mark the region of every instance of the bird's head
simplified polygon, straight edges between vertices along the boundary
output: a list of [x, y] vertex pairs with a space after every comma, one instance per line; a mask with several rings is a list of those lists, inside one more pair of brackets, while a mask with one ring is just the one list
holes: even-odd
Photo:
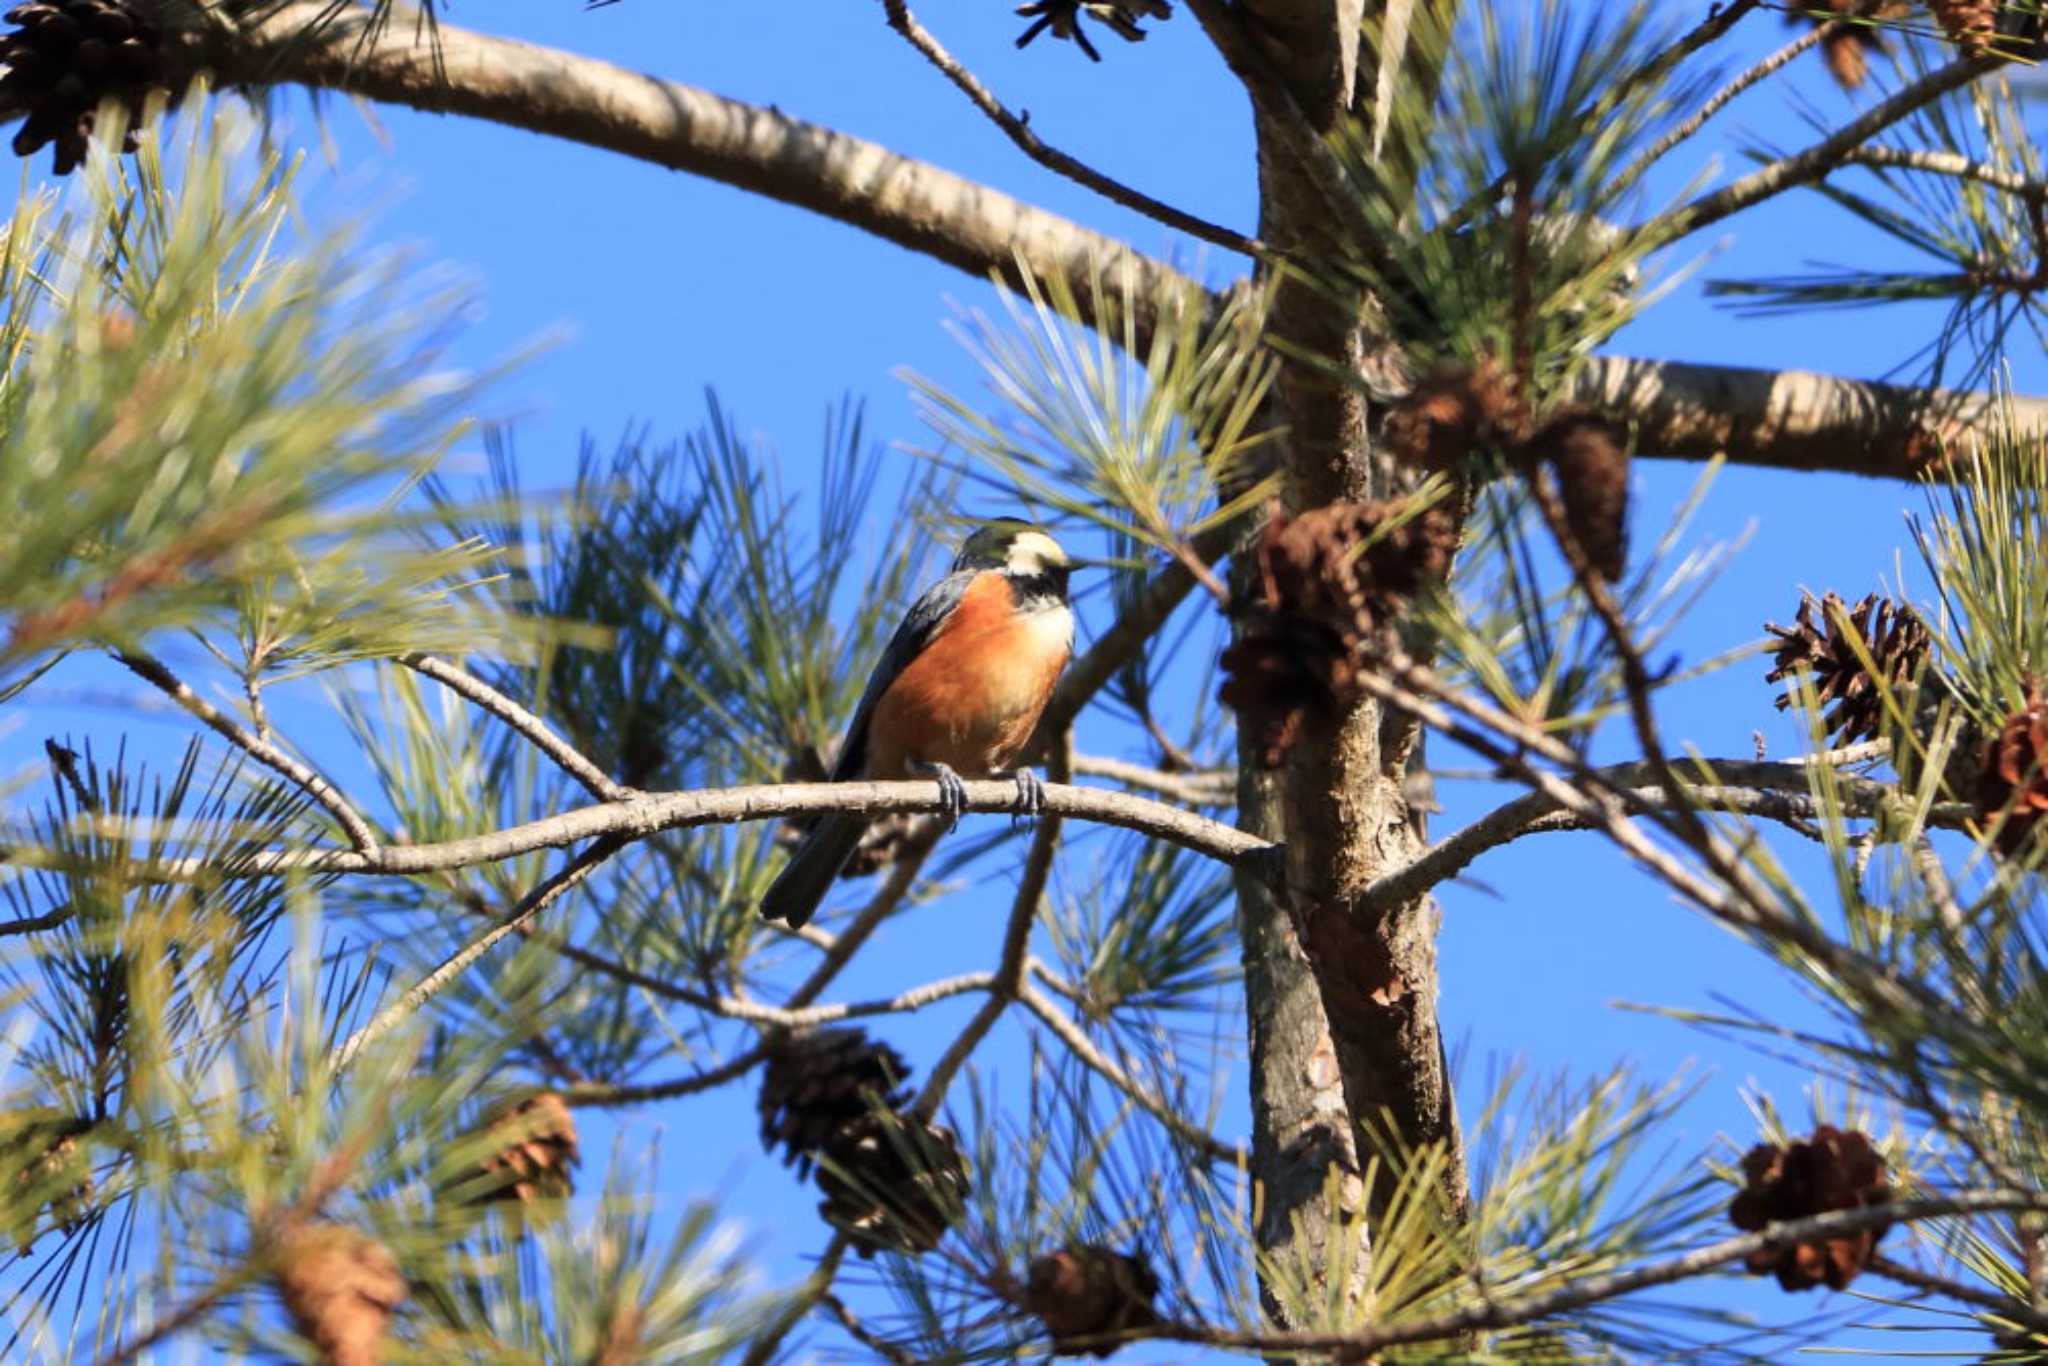
[[954, 569], [996, 569], [1027, 577], [1055, 576], [1063, 580], [1075, 563], [1054, 539], [1040, 527], [1016, 518], [997, 518], [989, 521], [973, 532], [960, 548], [954, 563]]

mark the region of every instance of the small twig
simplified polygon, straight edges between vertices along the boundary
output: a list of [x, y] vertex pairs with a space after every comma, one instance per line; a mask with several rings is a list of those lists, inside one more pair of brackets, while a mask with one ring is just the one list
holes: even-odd
[[2015, 1297], [1986, 1290], [1921, 1270], [1880, 1254], [1873, 1254], [1866, 1265], [1870, 1271], [1922, 1291], [1967, 1303], [2000, 1316], [2015, 1326], [2038, 1332], [2048, 1332], [2048, 1315]]
[[1665, 1260], [1625, 1271], [1576, 1279], [1573, 1283], [1542, 1294], [1492, 1300], [1457, 1311], [1369, 1329], [1355, 1334], [1246, 1332], [1200, 1324], [1167, 1323], [1145, 1335], [1165, 1339], [1268, 1352], [1309, 1351], [1343, 1352], [1360, 1358], [1396, 1346], [1449, 1340], [1473, 1333], [1506, 1328], [1608, 1301], [1637, 1291], [1691, 1279], [1756, 1254], [1923, 1218], [2023, 1209], [2048, 1211], [2048, 1197], [2035, 1192], [1999, 1190], [1972, 1192], [1827, 1213], [1805, 1219], [1778, 1223]]
[[1029, 936], [1036, 919], [1051, 869], [1062, 822], [1056, 814], [1041, 814], [1020, 875], [1019, 886], [1005, 927], [999, 964], [989, 989], [988, 999], [955, 1038], [932, 1069], [910, 1112], [927, 1118], [936, 1112], [952, 1079], [1011, 1004], [1020, 999], [1027, 986]]
[[347, 1068], [363, 1048], [396, 1028], [505, 937], [519, 931], [552, 902], [587, 878], [590, 873], [629, 842], [624, 836], [608, 835], [593, 842], [559, 871], [535, 887], [508, 916], [452, 954], [405, 993], [402, 997], [352, 1034], [335, 1052], [332, 1070], [339, 1072]]
[[915, 18], [904, 0], [881, 0], [891, 28], [912, 45], [1033, 161], [1131, 210], [1200, 239], [1255, 259], [1265, 254], [1259, 241], [1175, 208], [1127, 186], [1048, 144], [1031, 131], [1027, 121], [1009, 110]]
[[868, 1328], [841, 1298], [828, 1291], [819, 1296], [820, 1305], [832, 1314], [849, 1335], [879, 1358], [899, 1366], [918, 1366], [922, 1359], [889, 1342]]
[[1249, 1159], [1244, 1150], [1220, 1140], [1176, 1111], [1166, 1099], [1151, 1092], [1097, 1047], [1087, 1034], [1044, 994], [1027, 982], [1020, 988], [1017, 1000], [1039, 1018], [1076, 1058], [1167, 1128], [1175, 1137], [1194, 1148], [1212, 1162], [1243, 1167]]
[[835, 1234], [820, 1257], [817, 1265], [803, 1287], [788, 1297], [776, 1318], [753, 1343], [742, 1360], [741, 1366], [767, 1366], [777, 1360], [781, 1344], [817, 1303], [831, 1292], [831, 1286], [851, 1241], [844, 1232]]
[[1844, 164], [1848, 154], [1877, 134], [1943, 96], [2006, 64], [2003, 58], [1991, 55], [1959, 59], [1924, 75], [1814, 145], [1773, 162], [1720, 189], [1701, 195], [1689, 204], [1645, 225], [1645, 229], [1671, 239], [1694, 233], [1784, 191], [1825, 177], [1830, 171]]
[[396, 662], [438, 682], [493, 715], [530, 742], [600, 801], [619, 801], [632, 795], [634, 790], [612, 780], [605, 772], [547, 725], [544, 720], [488, 684], [454, 664], [430, 655], [414, 653], [398, 656]]
[[1685, 120], [1672, 128], [1633, 160], [1616, 178], [1616, 185], [1623, 188], [1631, 185], [1673, 149], [1693, 136], [1721, 109], [1734, 99], [1828, 37], [1844, 23], [1840, 20], [1833, 20], [1814, 27], [1737, 75], [1706, 100]]
[[1232, 770], [1214, 770], [1187, 772], [1170, 772], [1104, 756], [1076, 755], [1073, 762], [1075, 775], [1105, 778], [1135, 789], [1147, 790], [1197, 806], [1220, 806], [1232, 804], [1235, 800], [1236, 776]]
[[381, 849], [372, 828], [334, 785], [309, 766], [253, 733], [198, 695], [156, 658], [136, 652], [116, 651], [113, 656], [123, 665], [170, 697], [191, 715], [263, 764], [290, 780], [333, 816], [360, 857], [375, 858]]
[[767, 1058], [770, 1049], [764, 1044], [759, 1044], [723, 1064], [693, 1075], [666, 1082], [634, 1085], [592, 1082], [578, 1083], [561, 1092], [565, 1103], [572, 1107], [606, 1108], [671, 1099], [712, 1089], [742, 1077]]
[[1901, 169], [1975, 181], [2034, 202], [2048, 199], [2048, 184], [1977, 161], [1956, 152], [1899, 148], [1882, 145], [1869, 145], [1855, 149], [1844, 157], [1844, 163], [1884, 169]]

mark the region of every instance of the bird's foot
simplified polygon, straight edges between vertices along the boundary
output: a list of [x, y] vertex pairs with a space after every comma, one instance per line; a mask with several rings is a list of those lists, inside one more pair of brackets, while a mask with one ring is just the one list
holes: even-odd
[[1019, 799], [1019, 811], [1013, 819], [1013, 825], [1023, 825], [1035, 820], [1043, 810], [1046, 798], [1045, 784], [1031, 768], [1021, 767], [1008, 775], [1016, 785]]
[[964, 780], [952, 768], [942, 763], [928, 762], [913, 765], [915, 771], [935, 777], [940, 790], [940, 813], [946, 820], [945, 831], [950, 832], [956, 825], [969, 804]]

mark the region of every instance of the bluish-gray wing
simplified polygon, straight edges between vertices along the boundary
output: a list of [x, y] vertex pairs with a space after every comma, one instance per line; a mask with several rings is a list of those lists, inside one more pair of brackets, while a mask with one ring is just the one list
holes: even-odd
[[831, 781], [848, 781], [860, 777], [865, 763], [868, 725], [873, 708], [891, 683], [921, 651], [928, 640], [957, 607], [978, 570], [965, 570], [951, 573], [934, 584], [911, 605], [874, 668], [847, 731], [831, 776]]

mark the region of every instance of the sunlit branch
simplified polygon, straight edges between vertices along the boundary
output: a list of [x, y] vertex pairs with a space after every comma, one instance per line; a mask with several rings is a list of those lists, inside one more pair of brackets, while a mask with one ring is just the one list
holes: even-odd
[[1135, 1079], [1104, 1052], [1044, 993], [1026, 982], [1018, 992], [1018, 1000], [1054, 1034], [1077, 1059], [1164, 1126], [1180, 1140], [1191, 1145], [1211, 1161], [1237, 1166], [1244, 1165], [1248, 1157], [1241, 1149], [1220, 1140], [1176, 1111], [1171, 1104]]
[[317, 771], [252, 732], [201, 697], [156, 658], [134, 651], [116, 651], [113, 656], [123, 665], [173, 699], [180, 707], [256, 760], [293, 783], [333, 816], [360, 857], [376, 858], [381, 848], [370, 825], [340, 791]]
[[1258, 241], [1170, 206], [1127, 186], [1048, 144], [1032, 132], [1026, 119], [1013, 113], [916, 18], [904, 0], [882, 0], [890, 27], [906, 39], [1021, 150], [1034, 161], [1116, 203], [1170, 227], [1242, 255], [1256, 257], [1264, 250]]
[[600, 801], [620, 800], [633, 794], [631, 789], [610, 779], [598, 766], [550, 728], [544, 720], [488, 684], [454, 664], [429, 655], [413, 653], [399, 656], [396, 661], [438, 682], [494, 716], [531, 743]]

